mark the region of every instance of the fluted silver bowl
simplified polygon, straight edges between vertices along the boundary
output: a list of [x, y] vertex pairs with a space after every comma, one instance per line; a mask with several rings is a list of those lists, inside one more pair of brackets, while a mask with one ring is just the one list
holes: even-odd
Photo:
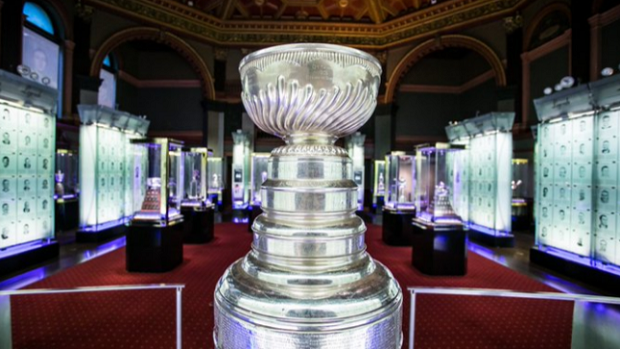
[[241, 98], [250, 117], [257, 126], [264, 131], [286, 139], [290, 136], [303, 135], [326, 135], [341, 137], [352, 133], [367, 122], [375, 108], [381, 74], [381, 66], [373, 56], [355, 49], [330, 44], [292, 44], [278, 46], [258, 51], [245, 57], [239, 67], [242, 83]]

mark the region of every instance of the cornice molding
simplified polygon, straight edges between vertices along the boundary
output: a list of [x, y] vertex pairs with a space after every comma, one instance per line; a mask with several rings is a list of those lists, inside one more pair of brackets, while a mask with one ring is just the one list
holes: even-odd
[[362, 48], [383, 49], [399, 45], [443, 32], [460, 28], [479, 22], [503, 17], [516, 11], [531, 0], [456, 0], [443, 2], [425, 9], [379, 24], [328, 22], [256, 21], [222, 20], [173, 0], [85, 0], [85, 3], [101, 9], [112, 11], [145, 22], [167, 28], [216, 45], [253, 47], [295, 42], [321, 42], [347, 45]]

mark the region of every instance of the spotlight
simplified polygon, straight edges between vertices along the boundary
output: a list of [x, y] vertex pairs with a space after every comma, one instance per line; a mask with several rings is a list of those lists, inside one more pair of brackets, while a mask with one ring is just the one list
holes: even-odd
[[551, 95], [553, 93], [553, 89], [550, 87], [546, 87], [543, 92], [544, 92], [545, 95]]
[[556, 92], [557, 91], [558, 92], [562, 90], [563, 88], [562, 84], [561, 83], [557, 83], [559, 84], [556, 84], [554, 88]]
[[610, 76], [614, 74], [614, 69], [610, 67], [606, 67], [601, 71], [601, 75], [605, 77], [606, 77]]
[[562, 78], [560, 82], [563, 88], [570, 88], [574, 85], [575, 81], [575, 79], [571, 76], [567, 76], [563, 78]]

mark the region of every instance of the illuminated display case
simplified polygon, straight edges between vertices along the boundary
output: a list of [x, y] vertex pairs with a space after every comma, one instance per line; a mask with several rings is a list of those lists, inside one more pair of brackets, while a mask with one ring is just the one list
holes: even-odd
[[362, 211], [364, 206], [364, 180], [365, 182], [364, 173], [364, 142], [366, 136], [358, 132], [345, 138], [346, 148], [350, 158], [352, 159], [353, 181], [358, 185], [358, 211]]
[[529, 160], [524, 158], [512, 159], [512, 179], [511, 183], [512, 197], [512, 226], [513, 230], [520, 229], [525, 229], [529, 228], [531, 220], [531, 215], [530, 210], [531, 202], [530, 177], [531, 177], [529, 164]]
[[182, 150], [183, 146], [182, 142], [166, 138], [145, 138], [131, 140], [131, 144], [137, 148], [144, 150], [137, 152], [146, 158], [145, 174], [147, 179], [144, 188], [145, 195], [140, 208], [133, 216], [129, 224], [134, 225], [158, 227], [165, 227], [182, 221], [182, 216], [180, 210], [184, 192], [184, 154]]
[[417, 211], [415, 220], [427, 225], [444, 228], [461, 228], [463, 224], [461, 218], [455, 211], [453, 207], [462, 194], [458, 185], [461, 181], [461, 177], [464, 167], [459, 167], [454, 157], [448, 155], [454, 152], [460, 152], [464, 151], [464, 146], [452, 145], [445, 143], [438, 143], [434, 146], [424, 145], [416, 146], [416, 170], [417, 182], [415, 194]]
[[55, 117], [57, 94], [56, 90], [22, 78], [14, 74], [0, 71], [0, 168], [0, 276], [28, 265], [58, 255], [58, 245], [55, 240], [54, 221], [54, 173], [56, 121]]
[[55, 183], [54, 190], [54, 196], [56, 200], [64, 200], [77, 198], [79, 193], [79, 154], [75, 151], [63, 149], [58, 149], [56, 152], [56, 168], [54, 174]]
[[514, 238], [511, 232], [512, 166], [513, 145], [511, 132], [514, 121], [514, 113], [498, 113], [494, 112], [452, 124], [446, 127], [446, 132], [451, 144], [466, 145], [468, 149], [464, 152], [450, 153], [450, 166], [458, 164], [463, 169], [461, 174], [457, 172], [459, 181], [455, 183], [455, 191], [460, 193], [454, 202], [453, 208], [470, 229], [470, 238], [493, 246], [510, 247], [514, 245]]
[[603, 286], [619, 281], [620, 273], [620, 217], [618, 209], [620, 193], [618, 176], [620, 159], [618, 136], [620, 128], [620, 96], [617, 91], [620, 86], [620, 76], [616, 75], [593, 83], [561, 91], [534, 101], [540, 122], [537, 134], [538, 150], [536, 167], [536, 247], [531, 250], [531, 261], [544, 264], [551, 259], [572, 264], [572, 270], [588, 269], [584, 274]]
[[249, 196], [250, 190], [249, 186], [250, 178], [250, 155], [248, 134], [238, 129], [237, 131], [232, 133], [234, 143], [233, 147], [232, 168], [232, 185], [231, 185], [233, 209], [246, 209], [249, 203]]
[[384, 160], [375, 160], [374, 163], [373, 191], [373, 207], [377, 207], [378, 205], [382, 205], [383, 200], [385, 195], [385, 180], [386, 168]]
[[204, 208], [212, 205], [207, 194], [207, 162], [209, 150], [206, 148], [191, 147], [193, 148], [182, 148], [184, 154], [183, 179], [184, 184], [183, 189], [181, 207]]
[[267, 179], [269, 158], [270, 154], [268, 153], [253, 153], [251, 167], [252, 171], [251, 184], [251, 194], [250, 192], [252, 206], [260, 206], [261, 202], [261, 191], [260, 189], [262, 185]]
[[79, 176], [80, 194], [80, 222], [76, 240], [86, 242], [102, 240], [125, 231], [125, 224], [139, 207], [145, 193], [140, 189], [146, 179], [143, 172], [145, 163], [141, 162], [144, 155], [139, 153], [144, 150], [130, 146], [130, 141], [146, 134], [150, 122], [142, 118], [128, 113], [97, 105], [79, 105], [78, 109], [82, 124], [80, 128]]
[[224, 181], [223, 170], [224, 167], [222, 158], [209, 156], [207, 159], [207, 169], [208, 175], [207, 177], [208, 195], [211, 199], [210, 198], [211, 202], [216, 203], [219, 205], [222, 203], [222, 191], [225, 185]]
[[415, 157], [412, 155], [408, 155], [404, 152], [398, 151], [394, 151], [386, 156], [385, 165], [387, 182], [386, 203], [384, 208], [390, 210], [415, 210], [414, 197], [414, 192], [416, 187], [415, 164]]

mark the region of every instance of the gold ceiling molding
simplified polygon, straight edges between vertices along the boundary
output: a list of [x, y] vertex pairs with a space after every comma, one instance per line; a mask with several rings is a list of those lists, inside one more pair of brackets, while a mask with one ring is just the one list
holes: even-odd
[[171, 30], [182, 33], [203, 41], [222, 46], [262, 46], [295, 42], [318, 42], [340, 44], [361, 48], [374, 49], [383, 49], [402, 44], [444, 31], [460, 28], [479, 22], [503, 17], [516, 11], [531, 0], [455, 0], [443, 2], [380, 24], [364, 23], [349, 23], [325, 21], [285, 21], [263, 20], [223, 20], [173, 0], [84, 0], [84, 2], [101, 9], [108, 10], [148, 23], [166, 27]]

